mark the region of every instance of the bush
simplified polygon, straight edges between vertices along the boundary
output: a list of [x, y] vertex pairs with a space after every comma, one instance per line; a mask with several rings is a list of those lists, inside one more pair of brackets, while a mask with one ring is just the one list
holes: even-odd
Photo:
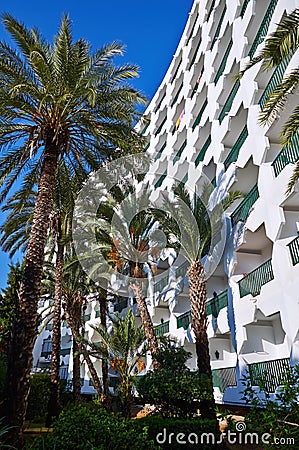
[[26, 419], [31, 421], [42, 422], [45, 420], [47, 414], [48, 402], [50, 394], [50, 374], [44, 373], [40, 373], [31, 375], [30, 380], [30, 393], [29, 393], [27, 410]]
[[6, 359], [4, 356], [0, 356], [0, 401], [2, 400], [2, 396], [5, 383], [6, 375], [7, 364]]
[[182, 373], [178, 373], [166, 370], [158, 370], [160, 371], [150, 372], [140, 379], [137, 385], [138, 392], [141, 397], [143, 402], [147, 403], [154, 404], [163, 417], [193, 417], [197, 412], [200, 407], [199, 399], [207, 398], [209, 390], [207, 389], [209, 381], [207, 378], [197, 372], [186, 371]]
[[185, 351], [183, 347], [173, 347], [170, 342], [165, 342], [162, 348], [156, 356], [157, 361], [160, 363], [161, 368], [159, 371], [149, 372], [138, 380], [136, 384], [137, 391], [145, 403], [154, 404], [163, 417], [193, 417], [200, 407], [199, 399], [209, 399], [209, 392], [212, 392], [209, 378], [197, 371], [192, 371], [186, 366], [186, 362], [190, 357], [190, 353]]
[[159, 447], [154, 445], [154, 442], [149, 440], [146, 426], [135, 427], [134, 421], [125, 418], [118, 414], [111, 415], [94, 403], [86, 405], [76, 405], [61, 413], [60, 417], [54, 425], [53, 433], [37, 439], [33, 448], [36, 450], [81, 450], [85, 449], [94, 450], [151, 450]]
[[[192, 419], [179, 419], [171, 418], [165, 419], [160, 416], [150, 416], [142, 419], [138, 419], [134, 421], [136, 427], [141, 429], [148, 426], [148, 439], [152, 440], [163, 449], [170, 450], [194, 449], [199, 448], [202, 450], [209, 450], [215, 448], [221, 448], [221, 445], [213, 444], [213, 438], [215, 442], [219, 440], [220, 436], [219, 427], [216, 428], [214, 420], [196, 418]], [[180, 443], [176, 440], [182, 441], [186, 441], [186, 443]], [[196, 445], [196, 436], [198, 438], [198, 442]], [[188, 436], [189, 438], [191, 442], [188, 442]]]
[[251, 406], [250, 411], [246, 416], [245, 420], [248, 432], [255, 432], [260, 436], [264, 433], [269, 433], [270, 437], [269, 439], [270, 443], [266, 448], [287, 448], [285, 443], [290, 443], [295, 449], [295, 444], [299, 444], [299, 408], [298, 404], [299, 396], [299, 365], [281, 375], [281, 386], [276, 393], [275, 400], [267, 390], [267, 380], [269, 376], [266, 372], [255, 379], [255, 386], [252, 385], [250, 376], [245, 376], [242, 382], [245, 387], [243, 399]]

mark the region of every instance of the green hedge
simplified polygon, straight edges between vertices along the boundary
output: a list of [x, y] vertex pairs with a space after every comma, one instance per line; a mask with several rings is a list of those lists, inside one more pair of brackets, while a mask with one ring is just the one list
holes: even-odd
[[67, 410], [62, 412], [58, 420], [54, 425], [53, 433], [37, 439], [33, 448], [36, 450], [138, 450], [149, 450], [159, 448], [148, 438], [146, 428], [140, 427], [135, 427], [134, 421], [126, 419], [118, 414], [109, 414], [104, 410], [92, 404], [74, 406]]

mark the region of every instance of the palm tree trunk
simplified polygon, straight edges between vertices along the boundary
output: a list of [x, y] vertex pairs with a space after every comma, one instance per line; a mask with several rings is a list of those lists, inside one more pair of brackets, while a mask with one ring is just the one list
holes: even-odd
[[[91, 376], [93, 380], [94, 384], [102, 403], [104, 403], [106, 399], [102, 389], [101, 383], [95, 368], [85, 347], [82, 343], [80, 334], [79, 330], [81, 318], [81, 313], [78, 309], [78, 302], [75, 307], [76, 312], [72, 314], [71, 305], [67, 303], [66, 313], [67, 321], [71, 329], [73, 337], [73, 347], [75, 346], [78, 352], [82, 354], [86, 362]], [[80, 366], [80, 360], [79, 362], [79, 368]]]
[[[102, 369], [103, 385], [103, 389], [105, 396], [108, 396], [109, 394], [108, 372], [108, 363], [107, 358], [103, 357], [102, 358]], [[107, 330], [106, 311], [106, 298], [102, 296], [99, 300], [100, 308], [100, 317], [102, 326]]]
[[89, 371], [94, 383], [95, 388], [102, 402], [105, 400], [101, 384], [101, 382], [98, 376], [97, 372], [85, 347], [80, 340], [80, 337], [74, 329], [74, 333], [72, 329], [72, 331], [73, 337], [76, 341], [79, 352], [82, 354], [87, 364]]
[[62, 292], [63, 271], [64, 259], [64, 247], [61, 243], [61, 219], [60, 216], [57, 220], [58, 229], [57, 232], [57, 248], [55, 282], [54, 305], [53, 330], [52, 333], [52, 348], [51, 371], [51, 377], [50, 396], [48, 406], [48, 411], [46, 423], [46, 426], [50, 426], [53, 420], [53, 418], [58, 417], [60, 410], [60, 357], [61, 335], [61, 314]]
[[141, 283], [137, 282], [133, 284], [132, 283], [131, 287], [135, 295], [140, 315], [147, 341], [148, 347], [152, 357], [152, 362], [154, 370], [160, 370], [160, 365], [155, 357], [159, 350], [158, 341], [154, 329], [153, 325], [152, 320], [148, 311], [146, 301], [142, 291], [142, 287]]
[[207, 399], [201, 399], [200, 406], [200, 410], [202, 418], [216, 419], [215, 406], [213, 391], [212, 373], [211, 369], [209, 349], [209, 344], [207, 332], [207, 322], [206, 305], [207, 297], [206, 280], [204, 268], [200, 261], [194, 261], [191, 265], [188, 271], [188, 274], [190, 286], [190, 297], [192, 321], [192, 327], [195, 337], [195, 342], [197, 358], [197, 365], [200, 375], [205, 375], [208, 379], [207, 389], [208, 393]]
[[33, 358], [32, 354], [37, 332], [37, 309], [40, 296], [40, 290], [44, 259], [44, 252], [47, 236], [49, 217], [52, 207], [53, 199], [52, 195], [55, 181], [55, 175], [58, 158], [58, 149], [54, 146], [51, 138], [46, 141], [44, 157], [39, 183], [28, 247], [24, 267], [24, 273], [19, 296], [19, 306], [12, 332], [8, 355], [7, 379], [4, 391], [5, 397], [3, 404], [2, 416], [6, 418], [6, 422], [12, 427], [7, 435], [8, 442], [18, 448], [23, 448], [23, 431], [30, 385], [29, 384]]
[[79, 349], [76, 341], [73, 336], [73, 394], [74, 402], [76, 403], [80, 402], [81, 398], [81, 387], [80, 366], [80, 358]]

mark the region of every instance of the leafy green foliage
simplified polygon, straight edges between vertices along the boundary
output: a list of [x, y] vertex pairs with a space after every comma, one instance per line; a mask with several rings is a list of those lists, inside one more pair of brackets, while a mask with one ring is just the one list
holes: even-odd
[[133, 401], [134, 378], [132, 375], [140, 357], [144, 354], [144, 346], [145, 336], [142, 326], [136, 327], [135, 319], [131, 309], [130, 309], [123, 320], [118, 313], [115, 318], [111, 317], [113, 324], [113, 333], [109, 333], [106, 328], [102, 325], [94, 328], [100, 339], [98, 343], [88, 343], [92, 350], [93, 356], [102, 357], [109, 359], [111, 368], [117, 372], [119, 376], [119, 383], [116, 390], [121, 402], [124, 415], [130, 417], [130, 409]]
[[42, 422], [45, 420], [47, 412], [47, 407], [50, 394], [50, 374], [44, 373], [40, 373], [31, 375], [30, 380], [30, 391], [28, 401], [27, 412], [26, 416], [27, 420], [30, 420], [36, 422]]
[[149, 372], [144, 376], [139, 378], [137, 385], [138, 392], [144, 402], [154, 404], [163, 417], [193, 417], [197, 412], [200, 407], [200, 403], [199, 399], [205, 399], [209, 398], [210, 386], [210, 380], [205, 376], [196, 371], [192, 371], [184, 364], [191, 355], [182, 348], [169, 347], [162, 351], [157, 355], [157, 359], [161, 364], [161, 368], [159, 371]]
[[295, 366], [288, 372], [282, 374], [280, 386], [277, 391], [274, 400], [269, 391], [268, 393], [266, 387], [267, 373], [255, 379], [255, 387], [253, 387], [250, 376], [244, 376], [243, 380], [244, 390], [243, 399], [251, 406], [250, 411], [246, 416], [247, 431], [251, 431], [259, 434], [268, 433], [271, 435], [271, 440], [272, 444], [267, 447], [272, 448], [286, 448], [285, 444], [274, 443], [275, 439], [286, 438], [293, 438], [295, 442], [299, 443], [299, 407], [298, 403], [299, 393], [299, 366]]
[[116, 66], [113, 62], [114, 57], [123, 55], [123, 46], [114, 42], [92, 53], [90, 43], [82, 38], [74, 42], [71, 27], [71, 22], [68, 16], [63, 17], [53, 44], [46, 42], [37, 29], [30, 29], [9, 14], [2, 14], [2, 22], [18, 50], [0, 41], [0, 115], [1, 119], [0, 136], [1, 157], [0, 162], [1, 185], [2, 191], [1, 199], [5, 198], [17, 178], [21, 176], [30, 193], [41, 173], [41, 153], [45, 147], [45, 142], [53, 141], [59, 150], [60, 157], [66, 161], [70, 175], [88, 169], [96, 169], [107, 155], [111, 156], [119, 148], [126, 152], [142, 150], [145, 140], [134, 131], [133, 126], [142, 114], [136, 108], [138, 104], [145, 104], [145, 97], [126, 83], [138, 75], [138, 66], [127, 64]]
[[[236, 76], [239, 78], [243, 76], [244, 72], [257, 63], [262, 62], [262, 70], [265, 71], [278, 67], [284, 61], [288, 62], [297, 50], [299, 46], [299, 9], [297, 8], [289, 14], [284, 14], [275, 31], [266, 38], [262, 51], [247, 64], [245, 68]], [[285, 75], [282, 78], [270, 91], [260, 113], [259, 120], [261, 124], [273, 123], [274, 120], [281, 115], [282, 111], [286, 108], [289, 96], [295, 93], [299, 82], [299, 70], [297, 65]], [[281, 133], [281, 142], [283, 146], [289, 145], [292, 139], [298, 131], [298, 122], [299, 108], [297, 104], [284, 124]], [[287, 192], [288, 195], [294, 186], [299, 177], [298, 164], [297, 164], [288, 185]]]
[[135, 427], [135, 421], [128, 420], [118, 414], [110, 415], [103, 409], [94, 403], [87, 405], [80, 405], [69, 409], [61, 413], [60, 417], [54, 425], [54, 431], [45, 438], [40, 438], [35, 442], [34, 450], [82, 450], [82, 448], [97, 450], [149, 450], [160, 447], [155, 446], [153, 441], [148, 439], [146, 426], [140, 427]]
[[18, 304], [18, 293], [20, 286], [23, 271], [21, 266], [18, 262], [16, 265], [10, 265], [10, 269], [7, 280], [7, 287], [3, 290], [3, 294], [0, 295], [0, 353], [6, 353], [8, 343], [10, 338], [10, 334]]

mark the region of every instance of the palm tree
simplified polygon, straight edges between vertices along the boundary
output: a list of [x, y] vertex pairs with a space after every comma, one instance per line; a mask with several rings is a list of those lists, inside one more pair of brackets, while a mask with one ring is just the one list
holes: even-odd
[[189, 295], [191, 308], [192, 328], [195, 338], [195, 345], [197, 357], [197, 366], [200, 374], [210, 379], [210, 399], [202, 399], [200, 409], [202, 418], [215, 418], [215, 405], [213, 393], [212, 375], [209, 351], [209, 344], [207, 332], [207, 318], [206, 309], [207, 297], [206, 274], [202, 259], [212, 244], [215, 244], [213, 237], [217, 236], [221, 230], [221, 213], [233, 203], [241, 195], [238, 191], [228, 195], [222, 202], [217, 204], [209, 211], [207, 207], [211, 193], [211, 187], [205, 186], [200, 197], [195, 193], [192, 198], [186, 189], [179, 185], [174, 190], [175, 198], [171, 201], [165, 197], [163, 210], [167, 212], [160, 216], [160, 223], [163, 229], [167, 233], [170, 247], [181, 248], [182, 254], [189, 263], [188, 276], [190, 286]]
[[133, 404], [133, 392], [134, 384], [132, 380], [133, 371], [144, 352], [140, 350], [146, 340], [142, 326], [136, 328], [135, 319], [131, 309], [130, 309], [123, 320], [118, 314], [110, 318], [113, 322], [113, 330], [110, 334], [105, 327], [103, 327], [101, 323], [98, 327], [94, 327], [95, 331], [99, 334], [100, 341], [96, 343], [90, 343], [91, 353], [99, 357], [109, 358], [111, 367], [119, 374], [120, 380], [120, 385], [119, 390], [122, 403], [123, 413], [126, 417], [130, 417], [132, 402]]
[[79, 170], [96, 169], [107, 154], [111, 155], [116, 147], [126, 151], [141, 147], [141, 140], [133, 130], [133, 122], [140, 116], [136, 111], [136, 104], [145, 100], [139, 93], [124, 82], [137, 75], [137, 67], [130, 65], [115, 67], [112, 61], [114, 56], [122, 54], [122, 46], [113, 43], [91, 54], [90, 45], [83, 39], [73, 42], [69, 18], [64, 16], [53, 45], [47, 43], [36, 29], [29, 30], [9, 14], [3, 14], [3, 24], [18, 48], [18, 52], [5, 43], [0, 42], [0, 143], [2, 154], [0, 159], [1, 201], [5, 198], [17, 179], [27, 172], [27, 181], [32, 186], [38, 178], [38, 188], [24, 269], [24, 275], [20, 291], [20, 306], [13, 330], [8, 360], [8, 376], [5, 390], [6, 396], [3, 407], [7, 419], [13, 426], [13, 440], [16, 446], [22, 446], [22, 429], [25, 416], [33, 347], [36, 334], [37, 312], [49, 218], [51, 212], [56, 169], [59, 159], [65, 160], [71, 174]]
[[[257, 63], [262, 61], [262, 70], [265, 71], [273, 69], [277, 67], [284, 62], [288, 62], [299, 46], [299, 9], [297, 8], [288, 15], [283, 16], [275, 31], [266, 38], [264, 46], [261, 52], [248, 63], [244, 69], [238, 75], [239, 79], [244, 73], [244, 72]], [[262, 108], [259, 118], [261, 124], [271, 123], [278, 117], [280, 113], [285, 107], [288, 97], [295, 92], [299, 82], [299, 68], [297, 67], [285, 75], [281, 81], [268, 95], [265, 103]], [[283, 126], [281, 133], [281, 142], [283, 146], [289, 146], [299, 127], [299, 106], [296, 106], [287, 121]], [[296, 164], [293, 174], [289, 182], [286, 193], [290, 193], [297, 180], [299, 179], [299, 160]]]
[[[156, 270], [156, 264], [159, 257], [159, 249], [154, 238], [154, 227], [156, 219], [152, 212], [146, 208], [137, 215], [132, 215], [132, 211], [136, 210], [136, 204], [147, 206], [149, 205], [148, 191], [144, 189], [143, 193], [139, 199], [134, 194], [125, 196], [122, 192], [122, 198], [110, 198], [110, 204], [105, 208], [100, 207], [100, 214], [97, 219], [98, 221], [98, 230], [97, 234], [100, 245], [106, 254], [116, 273], [129, 277], [129, 286], [132, 290], [136, 299], [140, 316], [144, 329], [149, 350], [153, 359], [153, 369], [158, 369], [161, 367], [155, 357], [159, 350], [158, 340], [156, 336], [152, 320], [147, 307], [145, 291], [148, 283], [146, 272], [152, 271], [154, 274]], [[111, 223], [113, 216], [113, 223]]]
[[73, 382], [75, 390], [75, 400], [79, 399], [81, 386], [79, 390], [78, 372], [80, 373], [78, 366], [80, 362], [79, 356], [82, 355], [85, 360], [96, 389], [102, 403], [105, 404], [107, 400], [102, 389], [102, 385], [84, 342], [84, 333], [85, 329], [84, 322], [84, 311], [87, 305], [87, 296], [91, 291], [93, 284], [89, 285], [87, 278], [82, 269], [79, 263], [75, 263], [71, 260], [65, 263], [64, 270], [62, 287], [63, 295], [63, 304], [67, 322], [71, 329], [73, 340], [73, 349], [75, 376]]
[[[50, 231], [47, 243], [48, 253], [46, 258], [50, 261], [55, 260], [55, 273], [52, 277], [52, 283], [48, 281], [47, 285], [48, 293], [52, 293], [54, 297], [54, 309], [51, 319], [53, 318], [52, 345], [51, 372], [51, 385], [47, 419], [46, 424], [49, 428], [53, 418], [58, 416], [60, 411], [60, 356], [61, 322], [62, 283], [65, 249], [70, 243], [73, 210], [76, 196], [82, 184], [85, 174], [81, 173], [81, 180], [78, 173], [70, 179], [68, 171], [64, 161], [59, 161], [57, 166], [55, 184], [53, 196], [53, 208], [50, 216], [49, 231]], [[10, 198], [7, 203], [1, 210], [8, 211], [7, 219], [1, 228], [2, 235], [0, 243], [3, 249], [10, 252], [11, 258], [20, 247], [23, 251], [27, 248], [31, 227], [35, 201], [37, 194], [35, 191], [28, 192], [26, 184]]]

